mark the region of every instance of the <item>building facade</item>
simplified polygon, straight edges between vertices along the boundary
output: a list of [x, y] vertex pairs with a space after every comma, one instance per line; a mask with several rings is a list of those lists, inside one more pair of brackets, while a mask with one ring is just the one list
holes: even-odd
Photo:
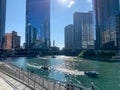
[[38, 48], [36, 49], [42, 48], [42, 49], [44, 48], [45, 49], [50, 47], [50, 0], [27, 0], [26, 3], [27, 4], [26, 7], [26, 36], [25, 34], [26, 38], [26, 48]]
[[81, 12], [75, 12], [74, 15], [74, 45], [75, 49], [74, 47], [75, 50], [88, 49], [93, 49], [94, 47], [94, 29], [93, 16], [93, 12], [79, 13]]
[[95, 16], [95, 20], [96, 36], [96, 49], [116, 49], [117, 47], [117, 39], [116, 24], [116, 16], [120, 11], [120, 0], [93, 0]]
[[12, 32], [12, 48], [15, 49], [19, 49], [20, 48], [21, 38], [21, 37], [17, 35], [17, 32], [13, 31]]
[[119, 14], [117, 15], [116, 16], [116, 26], [117, 38], [117, 47], [120, 51], [120, 14]]
[[13, 33], [6, 33], [5, 35], [4, 48], [5, 49], [20, 49], [20, 45], [21, 37], [17, 35], [17, 32], [13, 31], [11, 32]]
[[74, 50], [74, 26], [75, 25], [71, 24], [67, 26], [66, 25], [64, 32], [65, 30], [65, 49], [68, 50]]
[[6, 33], [5, 36], [4, 49], [12, 49], [12, 33]]
[[6, 10], [6, 0], [0, 0], [0, 48], [3, 48], [4, 39], [5, 33], [5, 24]]

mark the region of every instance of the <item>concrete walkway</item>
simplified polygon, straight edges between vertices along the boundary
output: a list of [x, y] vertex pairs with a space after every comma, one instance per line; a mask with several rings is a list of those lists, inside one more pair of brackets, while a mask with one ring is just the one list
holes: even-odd
[[7, 83], [0, 77], [0, 90], [15, 90]]
[[0, 73], [0, 90], [31, 90], [31, 89], [22, 83], [12, 78], [1, 72]]

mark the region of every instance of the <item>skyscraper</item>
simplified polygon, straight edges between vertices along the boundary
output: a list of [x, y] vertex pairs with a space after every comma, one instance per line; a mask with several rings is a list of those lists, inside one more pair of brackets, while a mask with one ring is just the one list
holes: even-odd
[[19, 49], [20, 48], [21, 38], [22, 37], [18, 36], [16, 31], [12, 31], [12, 48], [15, 49]]
[[0, 0], [0, 48], [4, 47], [3, 46], [5, 33], [5, 24], [6, 10], [6, 0]]
[[65, 49], [68, 50], [73, 50], [74, 48], [74, 26], [75, 25], [71, 24], [65, 27]]
[[93, 16], [93, 12], [85, 12], [87, 13], [79, 12], [75, 12], [74, 15], [74, 44], [75, 50], [88, 49], [93, 49], [94, 47], [94, 29]]
[[117, 15], [116, 16], [116, 25], [117, 37], [117, 47], [120, 51], [120, 14], [119, 14]]
[[[26, 5], [27, 3], [26, 8], [26, 48], [43, 48], [41, 49], [45, 48], [45, 49], [50, 47], [50, 0], [27, 0]], [[34, 29], [32, 28], [33, 26], [34, 28]]]
[[95, 15], [95, 20], [96, 24], [95, 22], [96, 26], [95, 24], [96, 32], [96, 48], [99, 49], [115, 49], [117, 46], [117, 40], [116, 36], [117, 38], [116, 29], [116, 14], [117, 16], [120, 11], [120, 0], [93, 0]]

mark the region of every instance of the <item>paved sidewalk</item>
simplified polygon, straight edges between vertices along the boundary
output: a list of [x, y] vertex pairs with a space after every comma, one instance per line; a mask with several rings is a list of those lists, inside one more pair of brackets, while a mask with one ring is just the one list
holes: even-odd
[[0, 77], [0, 90], [15, 90], [7, 83]]
[[1, 72], [0, 73], [0, 90], [31, 90], [31, 89], [22, 83], [12, 78]]

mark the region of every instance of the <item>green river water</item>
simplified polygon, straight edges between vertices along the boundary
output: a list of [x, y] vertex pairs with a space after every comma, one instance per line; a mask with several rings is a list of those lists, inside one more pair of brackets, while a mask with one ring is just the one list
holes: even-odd
[[[69, 82], [67, 81], [74, 82], [75, 84], [82, 85], [87, 87], [91, 87], [91, 83], [93, 82], [96, 89], [97, 90], [120, 90], [120, 63], [113, 63], [97, 61], [85, 59], [71, 57], [63, 56], [58, 56], [55, 58], [51, 58], [49, 55], [48, 57], [44, 57], [40, 58], [36, 57], [22, 57], [8, 58], [7, 61], [12, 63], [16, 65], [25, 69], [34, 70], [36, 74], [41, 75], [46, 77], [56, 79], [54, 80], [59, 80], [65, 82]], [[100, 73], [100, 75], [96, 78], [91, 77], [84, 75], [84, 71], [96, 71]], [[40, 68], [44, 65], [49, 66], [50, 69], [47, 71], [48, 70], [43, 70]]]

